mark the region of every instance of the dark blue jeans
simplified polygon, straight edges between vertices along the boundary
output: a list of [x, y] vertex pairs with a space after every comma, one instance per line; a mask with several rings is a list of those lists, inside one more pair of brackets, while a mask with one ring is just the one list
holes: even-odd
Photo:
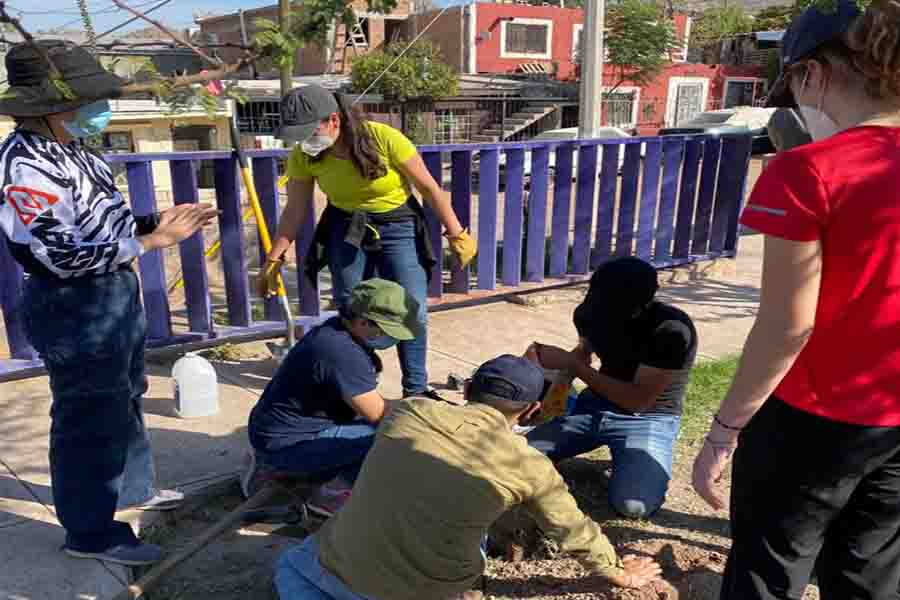
[[258, 462], [280, 471], [296, 474], [314, 481], [326, 482], [340, 475], [351, 486], [355, 481], [366, 455], [374, 442], [376, 428], [360, 419], [349, 423], [331, 427], [322, 431], [313, 439], [302, 441], [287, 447], [272, 451], [255, 450]]
[[641, 518], [651, 515], [663, 505], [672, 470], [673, 448], [680, 426], [680, 416], [664, 414], [644, 414], [636, 415], [625, 412], [604, 398], [596, 396], [588, 389], [578, 397], [571, 416], [558, 418], [529, 432], [527, 438], [530, 445], [546, 455], [555, 462], [589, 452], [603, 446], [608, 446], [612, 455], [613, 472], [609, 487], [609, 501], [615, 511], [626, 517]]
[[[388, 224], [380, 227], [382, 251], [366, 252], [344, 241], [347, 224], [335, 219], [328, 234], [328, 246], [326, 250], [330, 272], [333, 280], [333, 295], [338, 307], [345, 307], [355, 286], [363, 280], [376, 276], [397, 282], [420, 304], [420, 321], [427, 324], [427, 275], [419, 260], [416, 248], [415, 226], [412, 220]], [[405, 341], [397, 343], [402, 372], [402, 384], [405, 395], [419, 393], [427, 389], [427, 331], [412, 341]]]
[[88, 552], [101, 551], [116, 545], [138, 543], [129, 524], [113, 520], [116, 507], [144, 502], [153, 494], [154, 470], [149, 441], [142, 414], [141, 401], [147, 387], [144, 369], [145, 317], [140, 300], [138, 278], [132, 270], [122, 270], [108, 275], [64, 280], [30, 277], [26, 283], [24, 293], [24, 314], [29, 339], [44, 361], [49, 374], [52, 396], [50, 446], [49, 455], [54, 502], [57, 515], [67, 534], [66, 547]]

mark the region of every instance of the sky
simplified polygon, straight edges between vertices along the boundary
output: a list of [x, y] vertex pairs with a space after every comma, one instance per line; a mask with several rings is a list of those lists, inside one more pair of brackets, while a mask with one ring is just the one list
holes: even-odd
[[[20, 16], [24, 25], [30, 30], [42, 30], [64, 26], [68, 28], [80, 29], [81, 23], [76, 0], [9, 0], [6, 4], [7, 8], [15, 16]], [[241, 8], [248, 9], [275, 3], [275, 0], [171, 0], [168, 4], [151, 14], [166, 24], [181, 28], [193, 25], [193, 14], [199, 12], [211, 12], [217, 14], [233, 12]], [[88, 5], [98, 34], [129, 19], [132, 15], [123, 10], [117, 8], [111, 0], [88, 0]], [[125, 0], [135, 6], [151, 7], [163, 0]], [[464, 0], [439, 0], [435, 3], [440, 6], [459, 3]], [[145, 27], [146, 23], [137, 22], [122, 30]]]
[[[64, 26], [78, 30], [81, 26], [77, 0], [9, 0], [6, 4], [7, 9], [15, 16], [19, 16], [28, 30], [40, 30]], [[171, 0], [167, 5], [149, 14], [168, 25], [183, 28], [193, 24], [193, 13], [198, 12], [212, 12], [218, 14], [232, 12], [240, 8], [252, 8], [274, 3], [263, 0]], [[118, 9], [111, 0], [88, 0], [88, 7], [91, 12], [96, 32], [100, 33], [128, 20], [132, 15], [123, 10]], [[131, 5], [150, 8], [163, 0], [125, 0]], [[138, 28], [147, 27], [146, 23], [136, 22], [129, 28]]]

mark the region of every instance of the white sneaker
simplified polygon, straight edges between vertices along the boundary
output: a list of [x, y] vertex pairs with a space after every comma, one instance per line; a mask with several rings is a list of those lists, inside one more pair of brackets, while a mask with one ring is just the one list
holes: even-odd
[[178, 508], [184, 501], [184, 494], [175, 490], [170, 490], [158, 489], [154, 491], [154, 496], [142, 503], [135, 505], [125, 507], [118, 510], [167, 511]]

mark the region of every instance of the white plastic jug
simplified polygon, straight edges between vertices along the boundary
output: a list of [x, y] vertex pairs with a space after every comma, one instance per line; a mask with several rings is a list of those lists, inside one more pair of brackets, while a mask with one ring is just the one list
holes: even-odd
[[188, 353], [174, 363], [172, 374], [174, 389], [175, 410], [177, 415], [183, 418], [190, 418], [210, 416], [215, 414], [219, 411], [217, 377], [214, 367], [210, 362], [195, 353]]

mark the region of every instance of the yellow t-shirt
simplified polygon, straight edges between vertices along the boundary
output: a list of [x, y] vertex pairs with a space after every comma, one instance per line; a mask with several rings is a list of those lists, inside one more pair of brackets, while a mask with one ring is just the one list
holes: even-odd
[[392, 127], [376, 122], [366, 121], [383, 163], [387, 168], [387, 175], [375, 180], [367, 180], [350, 160], [336, 158], [331, 151], [317, 161], [301, 151], [299, 144], [294, 148], [288, 160], [287, 175], [294, 179], [306, 180], [315, 179], [331, 204], [340, 209], [349, 212], [360, 210], [372, 213], [384, 213], [403, 205], [411, 194], [409, 184], [397, 167], [415, 156], [417, 151], [414, 145], [403, 133]]

